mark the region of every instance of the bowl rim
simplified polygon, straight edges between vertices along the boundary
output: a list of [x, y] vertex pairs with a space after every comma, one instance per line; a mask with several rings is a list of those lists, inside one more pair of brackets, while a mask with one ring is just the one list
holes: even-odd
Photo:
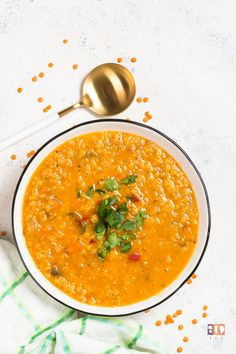
[[[77, 308], [71, 306], [65, 303], [54, 296], [45, 289], [40, 283], [32, 274], [29, 268], [26, 264], [20, 251], [15, 230], [14, 223], [14, 215], [15, 205], [17, 194], [19, 188], [24, 175], [32, 162], [41, 151], [49, 144], [54, 140], [63, 135], [73, 130], [81, 127], [87, 125], [91, 125], [95, 123], [104, 122], [118, 122], [126, 124], [136, 125], [141, 127], [152, 131], [160, 135], [166, 139], [182, 152], [195, 171], [200, 181], [203, 188], [204, 194], [206, 199], [207, 213], [207, 232], [204, 246], [201, 254], [194, 268], [183, 282], [175, 289], [171, 293], [161, 300], [152, 305], [136, 311], [132, 311], [127, 313], [121, 314], [108, 314], [104, 317], [115, 317], [128, 316], [143, 312], [144, 311], [149, 310], [159, 305], [167, 300], [173, 296], [186, 282], [196, 271], [200, 264], [206, 251], [208, 244], [210, 236], [211, 224], [211, 211], [210, 207], [209, 196], [205, 183], [198, 169], [192, 160], [183, 148], [174, 140], [159, 130], [151, 126], [148, 126], [140, 122], [136, 122], [122, 119], [110, 118], [106, 118], [104, 119], [96, 119], [89, 121], [83, 122], [75, 125], [55, 135], [44, 143], [40, 147], [33, 156], [27, 163], [19, 178], [17, 183], [15, 189], [12, 201], [11, 214], [11, 221], [13, 236], [18, 253], [23, 264], [29, 274], [36, 284], [46, 293], [52, 298], [64, 306], [68, 307], [85, 314], [99, 316], [103, 316], [105, 315], [96, 313], [83, 311]], [[100, 306], [101, 310], [104, 307]]]

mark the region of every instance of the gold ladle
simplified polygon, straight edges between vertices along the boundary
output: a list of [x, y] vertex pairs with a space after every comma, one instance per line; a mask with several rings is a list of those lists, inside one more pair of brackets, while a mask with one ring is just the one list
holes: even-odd
[[122, 112], [131, 104], [135, 96], [136, 91], [134, 78], [129, 70], [125, 67], [119, 64], [107, 63], [96, 67], [88, 74], [83, 83], [82, 90], [82, 97], [80, 101], [56, 114], [48, 117], [23, 130], [22, 130], [0, 142], [0, 151], [16, 143], [26, 137], [56, 121], [58, 117], [62, 117], [76, 109], [81, 107], [85, 107], [97, 114], [101, 116], [112, 116]]

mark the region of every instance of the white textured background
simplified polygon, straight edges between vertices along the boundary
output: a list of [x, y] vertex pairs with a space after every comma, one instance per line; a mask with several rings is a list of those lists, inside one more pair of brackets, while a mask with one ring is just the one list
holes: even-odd
[[[212, 212], [212, 229], [210, 241], [206, 254], [197, 272], [198, 278], [190, 285], [185, 285], [177, 294], [160, 306], [147, 313], [134, 316], [155, 332], [157, 337], [165, 343], [171, 354], [175, 352], [185, 334], [191, 339], [184, 347], [184, 353], [209, 354], [213, 353], [234, 354], [236, 350], [236, 239], [235, 225], [236, 213], [236, 155], [236, 4], [235, 0], [152, 0], [146, 1], [110, 0], [34, 0], [0, 0], [0, 139], [19, 129], [46, 116], [41, 109], [49, 103], [55, 112], [77, 100], [81, 80], [92, 67], [103, 62], [116, 61], [117, 56], [126, 58], [125, 64], [133, 70], [137, 83], [137, 95], [150, 97], [149, 104], [134, 104], [119, 117], [141, 121], [145, 110], [150, 110], [154, 117], [150, 123], [177, 141], [190, 155], [200, 170], [209, 190]], [[11, 235], [10, 215], [12, 194], [26, 159], [27, 151], [37, 148], [56, 132], [79, 121], [91, 119], [91, 114], [81, 110], [69, 118], [9, 149], [0, 153], [0, 231], [5, 230]], [[154, 322], [181, 307], [183, 314], [174, 325], [155, 327]], [[207, 323], [225, 323], [227, 334], [223, 337], [208, 337], [206, 331]], [[37, 74], [43, 70], [47, 75], [36, 83], [31, 83], [31, 77]], [[201, 319], [201, 307], [205, 304], [209, 305], [209, 318]], [[178, 323], [185, 324], [185, 330], [180, 332], [176, 329]], [[139, 61], [131, 65], [128, 59], [135, 55]], [[190, 320], [195, 317], [199, 319], [199, 325], [193, 326]], [[40, 105], [36, 100], [40, 96], [44, 97], [46, 103]], [[46, 64], [52, 60], [56, 67], [49, 70]], [[17, 153], [17, 161], [11, 161], [9, 156]], [[74, 63], [80, 64], [76, 72], [71, 68]], [[16, 92], [19, 86], [25, 90], [21, 95]], [[67, 45], [62, 44], [64, 38], [70, 39]]]

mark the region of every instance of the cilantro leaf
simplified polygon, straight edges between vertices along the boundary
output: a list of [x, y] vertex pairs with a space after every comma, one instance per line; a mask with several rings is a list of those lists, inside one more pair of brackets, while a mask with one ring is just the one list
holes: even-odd
[[95, 193], [96, 192], [101, 195], [104, 195], [106, 192], [104, 190], [100, 189], [95, 189]]
[[109, 191], [114, 191], [120, 189], [120, 185], [117, 181], [117, 180], [113, 178], [108, 178], [110, 179], [106, 179], [105, 182], [105, 188]]
[[118, 243], [118, 239], [116, 233], [110, 233], [112, 234], [108, 235], [108, 239], [107, 240], [111, 249], [112, 249], [116, 247]]
[[117, 228], [124, 220], [124, 215], [123, 215], [112, 209], [108, 209], [107, 212], [107, 214], [105, 220], [109, 225], [112, 228]]
[[134, 219], [134, 221], [136, 224], [137, 228], [140, 228], [143, 222], [143, 220], [147, 218], [147, 213], [144, 211], [139, 211], [136, 215]]
[[129, 241], [133, 239], [136, 239], [136, 235], [134, 234], [125, 234], [121, 236], [121, 239], [127, 241]]
[[106, 229], [104, 224], [100, 222], [100, 223], [97, 224], [95, 228], [96, 233], [98, 240], [101, 240], [103, 237], [105, 233]]
[[121, 229], [127, 231], [132, 231], [136, 229], [136, 225], [133, 221], [127, 220], [122, 224]]
[[103, 220], [105, 216], [106, 210], [106, 208], [109, 204], [109, 198], [103, 200], [102, 201], [99, 206], [98, 209], [98, 215], [101, 220]]
[[122, 184], [131, 184], [135, 183], [136, 180], [138, 176], [136, 175], [130, 175], [128, 176], [121, 181]]
[[113, 197], [108, 198], [108, 201], [110, 206], [118, 203], [118, 198], [115, 196], [111, 196]]
[[108, 252], [108, 251], [105, 247], [101, 247], [98, 252], [98, 257], [101, 262], [102, 262], [104, 261], [106, 256], [107, 256]]
[[117, 211], [121, 214], [125, 216], [128, 214], [129, 210], [127, 206], [127, 202], [123, 202], [120, 206]]
[[95, 189], [95, 187], [96, 186], [92, 185], [88, 188], [86, 195], [87, 193], [87, 196], [92, 197], [94, 193]]
[[129, 241], [127, 242], [121, 242], [120, 247], [121, 254], [122, 253], [126, 253], [130, 251], [131, 247], [131, 242]]

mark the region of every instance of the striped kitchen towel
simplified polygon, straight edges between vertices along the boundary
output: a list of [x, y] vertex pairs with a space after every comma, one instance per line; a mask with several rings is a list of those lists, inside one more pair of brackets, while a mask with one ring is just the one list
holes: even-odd
[[60, 304], [45, 293], [37, 285], [31, 278], [23, 266], [15, 247], [7, 241], [0, 239], [0, 354], [24, 354], [28, 353], [47, 354], [60, 354], [64, 353], [75, 354], [145, 353], [160, 354], [168, 354], [155, 339], [145, 333], [142, 326], [130, 319], [126, 318], [109, 318], [92, 316], [88, 316], [78, 319], [75, 311]]

